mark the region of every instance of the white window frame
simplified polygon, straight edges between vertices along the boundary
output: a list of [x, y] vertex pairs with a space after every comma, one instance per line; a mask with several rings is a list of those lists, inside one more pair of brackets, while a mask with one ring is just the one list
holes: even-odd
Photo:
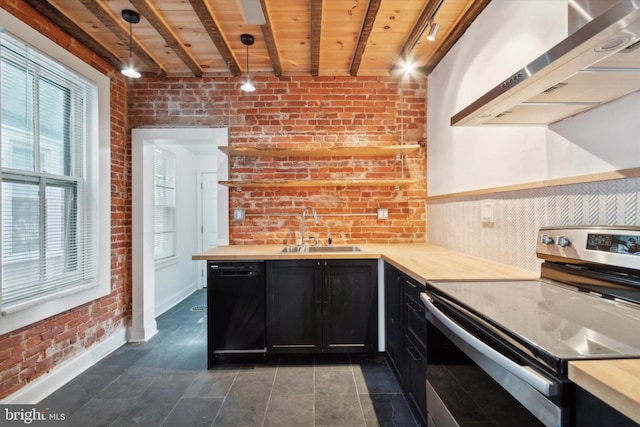
[[[173, 253], [168, 256], [160, 258], [156, 258], [154, 247], [154, 261], [156, 269], [162, 268], [177, 263], [179, 260], [178, 254], [177, 229], [177, 217], [178, 213], [177, 204], [177, 157], [175, 153], [155, 146], [154, 151], [154, 194], [158, 185], [156, 180], [158, 173], [155, 167], [156, 163], [156, 157], [159, 156], [173, 160], [173, 172], [174, 180], [173, 187], [166, 187], [173, 189], [174, 193], [173, 218]], [[158, 206], [158, 201], [154, 196], [154, 216]], [[155, 236], [158, 234], [156, 221], [154, 221], [154, 242], [155, 240]]]
[[86, 149], [90, 151], [91, 164], [87, 166], [87, 171], [91, 174], [90, 180], [97, 182], [97, 190], [94, 195], [94, 202], [96, 206], [98, 230], [97, 237], [98, 274], [96, 282], [78, 289], [72, 289], [8, 309], [0, 307], [0, 335], [55, 315], [107, 295], [111, 292], [111, 182], [110, 129], [111, 125], [110, 112], [110, 79], [100, 72], [15, 17], [4, 10], [0, 8], [0, 21], [4, 30], [25, 42], [38, 51], [45, 52], [47, 56], [96, 84], [96, 91], [94, 95], [97, 105], [92, 110], [92, 120], [98, 125], [92, 137], [95, 142], [87, 145]]

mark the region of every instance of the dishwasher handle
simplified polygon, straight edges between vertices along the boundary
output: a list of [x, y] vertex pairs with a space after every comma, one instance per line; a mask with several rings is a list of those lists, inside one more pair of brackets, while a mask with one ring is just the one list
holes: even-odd
[[420, 297], [429, 312], [456, 336], [485, 357], [497, 364], [515, 376], [526, 382], [537, 391], [548, 397], [555, 396], [558, 394], [558, 389], [557, 384], [548, 380], [531, 369], [520, 365], [496, 351], [486, 344], [465, 330], [449, 318], [436, 307], [433, 303], [433, 299], [425, 293], [421, 293]]
[[254, 271], [233, 271], [218, 270], [216, 274], [221, 277], [250, 277], [255, 276], [258, 274]]

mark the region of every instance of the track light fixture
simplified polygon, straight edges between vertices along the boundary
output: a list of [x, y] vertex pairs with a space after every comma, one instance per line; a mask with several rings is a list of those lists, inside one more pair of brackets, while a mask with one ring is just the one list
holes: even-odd
[[246, 77], [241, 87], [241, 90], [247, 92], [251, 92], [255, 91], [256, 87], [251, 81], [249, 71], [249, 46], [254, 44], [255, 39], [252, 35], [248, 34], [242, 34], [240, 37], [241, 41], [246, 47]]
[[439, 28], [439, 24], [435, 22], [432, 21], [430, 25], [430, 29], [428, 34], [426, 38], [430, 41], [434, 41], [438, 32]]
[[141, 74], [133, 67], [132, 56], [132, 25], [135, 23], [139, 23], [140, 19], [140, 15], [136, 11], [125, 9], [121, 13], [124, 20], [129, 23], [130, 28], [129, 35], [129, 61], [126, 67], [121, 70], [122, 74], [128, 77], [133, 78], [140, 78]]

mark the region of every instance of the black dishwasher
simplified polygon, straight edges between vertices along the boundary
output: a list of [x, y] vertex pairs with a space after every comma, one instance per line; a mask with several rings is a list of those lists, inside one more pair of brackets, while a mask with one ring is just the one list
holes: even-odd
[[208, 367], [216, 362], [220, 354], [266, 353], [265, 324], [266, 315], [265, 310], [265, 271], [264, 262], [254, 261], [220, 262], [208, 261]]

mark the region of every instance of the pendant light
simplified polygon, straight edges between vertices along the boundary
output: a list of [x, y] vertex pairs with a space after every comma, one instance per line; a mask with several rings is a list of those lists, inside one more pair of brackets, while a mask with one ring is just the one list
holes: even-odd
[[255, 39], [252, 35], [248, 34], [242, 34], [240, 37], [241, 41], [246, 47], [246, 77], [241, 87], [241, 90], [247, 92], [251, 92], [255, 91], [256, 87], [254, 85], [251, 81], [249, 73], [249, 46], [254, 44]]
[[135, 11], [126, 9], [122, 11], [122, 16], [125, 21], [129, 23], [130, 28], [129, 41], [129, 61], [126, 67], [121, 70], [122, 74], [128, 77], [133, 78], [140, 78], [141, 74], [133, 67], [132, 56], [132, 25], [135, 23], [139, 23], [140, 19], [140, 15]]

